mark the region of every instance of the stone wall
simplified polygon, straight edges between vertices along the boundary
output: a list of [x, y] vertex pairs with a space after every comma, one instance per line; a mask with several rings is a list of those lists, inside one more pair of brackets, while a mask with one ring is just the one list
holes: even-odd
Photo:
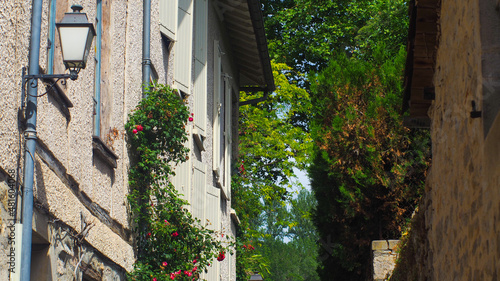
[[387, 279], [391, 274], [394, 269], [398, 256], [399, 240], [376, 240], [372, 242], [373, 271], [373, 281], [382, 281]]
[[[498, 50], [500, 45], [499, 26], [500, 18], [496, 0], [466, 0], [462, 1], [442, 0], [440, 15], [440, 34], [436, 68], [434, 79], [436, 98], [429, 111], [432, 122], [431, 128], [433, 161], [427, 181], [426, 193], [422, 211], [425, 219], [426, 239], [420, 239], [425, 265], [425, 279], [421, 278], [410, 280], [454, 280], [498, 280], [500, 265], [500, 165], [499, 152], [500, 122], [492, 104], [497, 99], [491, 99], [492, 94], [498, 96], [498, 62]], [[482, 118], [472, 118], [470, 114], [472, 110], [482, 111]], [[476, 108], [471, 105], [474, 101]]]

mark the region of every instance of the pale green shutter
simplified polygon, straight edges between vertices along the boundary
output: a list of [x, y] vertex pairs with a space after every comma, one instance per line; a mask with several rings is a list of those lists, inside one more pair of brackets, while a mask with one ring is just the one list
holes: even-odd
[[195, 127], [201, 135], [205, 135], [207, 115], [207, 70], [206, 66], [207, 56], [207, 27], [208, 23], [207, 19], [208, 11], [207, 0], [195, 0], [195, 63], [194, 65], [195, 69], [194, 88], [195, 86], [194, 97], [194, 111], [195, 115], [194, 121]]
[[176, 39], [177, 21], [177, 12], [178, 14], [177, 0], [160, 0], [160, 12], [159, 10], [160, 18], [160, 31], [165, 35], [174, 41]]
[[224, 176], [223, 187], [224, 195], [227, 200], [230, 200], [231, 196], [230, 194], [231, 190], [231, 173], [232, 143], [232, 135], [231, 131], [232, 127], [231, 125], [232, 115], [232, 99], [230, 77], [225, 74], [226, 88], [224, 92], [225, 96], [225, 119], [224, 117], [225, 125], [224, 140], [225, 144], [224, 161]]
[[[205, 214], [206, 218], [210, 223], [207, 228], [217, 231], [220, 231], [221, 226], [220, 217], [221, 213], [220, 202], [220, 189], [207, 184], [206, 203], [206, 210]], [[216, 281], [220, 280], [220, 264], [215, 258], [211, 263], [211, 267], [208, 268], [208, 273], [206, 273], [204, 279], [212, 281]]]
[[193, 29], [192, 4], [192, 0], [179, 0], [178, 17], [178, 35], [174, 47], [175, 50], [174, 55], [174, 84], [176, 88], [188, 94], [191, 92], [189, 90], [191, 82], [192, 47], [193, 38], [192, 33]]
[[191, 200], [190, 200], [192, 207], [192, 213], [194, 217], [199, 218], [203, 226], [205, 225], [205, 210], [206, 188], [206, 164], [195, 160], [193, 162], [193, 168], [194, 173], [193, 178], [193, 191], [191, 194]]
[[213, 169], [217, 176], [221, 176], [220, 171], [220, 144], [221, 138], [220, 134], [221, 110], [221, 102], [220, 95], [222, 90], [221, 79], [221, 54], [218, 40], [216, 41], [214, 43], [214, 90], [213, 97], [214, 101], [213, 116]]
[[[180, 163], [174, 167], [175, 176], [172, 177], [171, 181], [174, 186], [179, 193], [183, 195], [182, 198], [189, 202], [190, 198], [191, 181], [193, 174], [192, 161], [190, 156], [186, 162]], [[184, 144], [185, 147], [192, 147], [192, 138], [188, 138], [188, 139]], [[191, 133], [189, 127], [186, 127], [188, 137]]]

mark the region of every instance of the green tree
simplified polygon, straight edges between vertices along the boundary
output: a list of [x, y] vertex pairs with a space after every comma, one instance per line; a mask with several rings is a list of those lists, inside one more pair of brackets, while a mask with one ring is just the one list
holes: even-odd
[[326, 246], [322, 248], [321, 256], [325, 257], [321, 273], [322, 279], [349, 280], [365, 280], [369, 275], [370, 242], [375, 239], [399, 238], [401, 228], [412, 213], [423, 191], [426, 170], [429, 162], [429, 145], [427, 132], [411, 131], [403, 126], [400, 113], [402, 102], [402, 76], [405, 58], [405, 53], [403, 48], [395, 55], [381, 43], [373, 52], [373, 56], [368, 60], [342, 55], [337, 56], [325, 70], [311, 78], [315, 112], [312, 128], [312, 135], [315, 142], [315, 151], [310, 169], [311, 184], [318, 201], [315, 223]]
[[370, 16], [368, 10], [372, 1], [354, 0], [263, 0], [265, 24], [271, 56], [277, 61], [285, 63], [298, 71], [306, 73], [312, 70], [319, 70], [326, 66], [329, 59], [335, 54], [347, 52], [352, 53], [356, 48], [355, 37], [359, 29], [364, 26]]
[[[286, 63], [295, 71], [309, 74], [304, 76], [290, 74], [287, 79], [310, 93], [313, 104], [309, 111], [297, 111], [290, 124], [310, 132], [314, 142], [314, 152], [310, 156], [311, 165], [309, 171], [318, 204], [313, 217], [320, 236], [321, 246], [320, 257], [323, 261], [323, 268], [319, 271], [323, 280], [364, 280], [368, 273], [369, 244], [372, 239], [397, 237], [401, 227], [409, 217], [421, 193], [429, 160], [429, 140], [427, 132], [409, 130], [403, 127], [400, 113], [402, 102], [402, 77], [405, 59], [404, 49], [408, 27], [407, 0], [318, 0], [264, 0], [263, 5], [270, 52], [275, 61]], [[274, 259], [280, 260], [278, 252], [291, 245], [270, 240], [268, 257], [271, 270]], [[261, 225], [274, 217], [270, 216], [257, 216], [255, 222]]]
[[[304, 169], [311, 150], [311, 138], [303, 126], [298, 126], [294, 116], [308, 113], [311, 109], [311, 103], [308, 92], [293, 83], [291, 77], [301, 76], [285, 65], [272, 62], [273, 72], [277, 88], [265, 101], [253, 106], [249, 105], [240, 108], [239, 154], [240, 158], [238, 165], [239, 173], [233, 179], [232, 205], [240, 217], [241, 225], [238, 235], [238, 241], [245, 245], [249, 243], [257, 249], [249, 255], [248, 250], [239, 248], [240, 258], [244, 253], [243, 258], [237, 259], [238, 265], [238, 276], [243, 280], [245, 273], [256, 266], [255, 255], [260, 253], [263, 237], [273, 231], [272, 236], [279, 240], [284, 238], [281, 234], [283, 229], [287, 227], [289, 218], [285, 209], [285, 201], [289, 199], [294, 175], [294, 168]], [[241, 93], [241, 100], [252, 100], [260, 95]], [[264, 264], [270, 264], [265, 259]]]
[[268, 223], [262, 231], [264, 235], [260, 240], [262, 244], [258, 249], [262, 256], [269, 261], [269, 273], [264, 275], [265, 280], [276, 281], [284, 281], [288, 280], [299, 281], [307, 281], [320, 280], [316, 270], [319, 265], [317, 240], [318, 236], [313, 223], [311, 214], [316, 205], [316, 201], [313, 194], [306, 189], [302, 189], [295, 197], [289, 200], [288, 204], [276, 204], [270, 212], [263, 212]]

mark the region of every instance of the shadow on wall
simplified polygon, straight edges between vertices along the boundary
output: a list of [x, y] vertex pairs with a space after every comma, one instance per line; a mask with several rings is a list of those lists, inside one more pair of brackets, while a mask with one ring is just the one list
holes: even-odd
[[413, 217], [409, 227], [403, 234], [400, 244], [399, 256], [396, 262], [396, 266], [389, 280], [392, 281], [423, 281], [428, 280], [432, 273], [430, 265], [431, 254], [429, 251], [429, 243], [427, 237], [427, 232], [425, 224], [425, 210], [431, 203], [424, 194], [420, 205], [417, 209]]

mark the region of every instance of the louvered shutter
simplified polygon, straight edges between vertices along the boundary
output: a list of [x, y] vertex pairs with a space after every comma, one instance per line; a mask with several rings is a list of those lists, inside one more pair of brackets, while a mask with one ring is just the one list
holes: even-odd
[[207, 19], [208, 11], [207, 0], [195, 0], [195, 67], [195, 76], [194, 81], [195, 88], [194, 95], [194, 111], [195, 115], [194, 122], [196, 128], [201, 135], [205, 135], [207, 115], [207, 71], [206, 67], [207, 55], [207, 27], [208, 23]]
[[206, 188], [206, 164], [195, 160], [193, 162], [194, 171], [193, 180], [193, 191], [191, 195], [192, 214], [201, 221], [202, 225], [205, 225], [205, 210]]
[[189, 89], [191, 82], [192, 47], [192, 34], [193, 28], [192, 5], [192, 0], [179, 0], [178, 13], [178, 35], [174, 47], [175, 51], [174, 56], [174, 79], [176, 88], [188, 94], [190, 93]]
[[214, 43], [214, 90], [213, 97], [214, 101], [213, 116], [213, 169], [217, 176], [220, 176], [220, 143], [221, 135], [220, 137], [221, 103], [220, 94], [222, 90], [223, 85], [221, 85], [221, 54], [218, 40], [216, 41]]
[[178, 14], [177, 0], [160, 0], [160, 12], [159, 10], [160, 18], [160, 31], [165, 35], [174, 41], [176, 39], [177, 21], [177, 12]]

